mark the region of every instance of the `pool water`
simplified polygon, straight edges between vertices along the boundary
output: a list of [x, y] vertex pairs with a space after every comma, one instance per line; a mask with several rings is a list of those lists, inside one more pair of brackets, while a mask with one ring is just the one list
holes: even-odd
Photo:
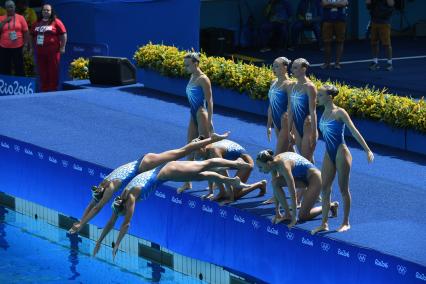
[[203, 283], [198, 280], [174, 271], [168, 268], [136, 256], [123, 253], [114, 263], [111, 256], [112, 248], [103, 246], [98, 254], [105, 260], [89, 256], [95, 245], [94, 241], [75, 235], [70, 235], [66, 231], [39, 220], [15, 212], [0, 206], [0, 283], [104, 283], [175, 283]]

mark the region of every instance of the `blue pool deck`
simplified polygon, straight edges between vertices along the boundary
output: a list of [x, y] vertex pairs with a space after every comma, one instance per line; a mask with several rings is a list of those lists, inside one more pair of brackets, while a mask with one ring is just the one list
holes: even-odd
[[[144, 89], [139, 84], [116, 88], [97, 88], [22, 96], [0, 97], [0, 136], [27, 143], [84, 161], [98, 165], [106, 169], [112, 169], [126, 162], [137, 159], [141, 154], [148, 152], [158, 152], [184, 145], [189, 117], [189, 109], [184, 99], [174, 97]], [[374, 163], [368, 166], [365, 154], [359, 146], [349, 139], [348, 144], [353, 156], [353, 168], [351, 174], [351, 189], [353, 201], [351, 215], [351, 230], [345, 233], [329, 232], [320, 236], [321, 240], [333, 240], [372, 250], [416, 264], [420, 269], [420, 278], [425, 274], [426, 254], [426, 157], [376, 145], [370, 145], [376, 157]], [[241, 143], [253, 157], [260, 150], [274, 147], [275, 140], [268, 142], [266, 135], [266, 118], [217, 107], [215, 107], [214, 124], [216, 132], [231, 131], [231, 139]], [[272, 195], [269, 183], [267, 197], [259, 198], [254, 193], [230, 206], [235, 209], [268, 219], [272, 218], [274, 208], [270, 205], [261, 205], [261, 201]], [[320, 168], [325, 149], [324, 143], [319, 140], [315, 154], [316, 165]], [[297, 225], [296, 232], [311, 229], [320, 224], [320, 218]], [[196, 197], [205, 193], [206, 183], [195, 183], [194, 188], [189, 194]], [[255, 181], [270, 178], [255, 169], [249, 181]], [[338, 218], [330, 220], [331, 229], [337, 228], [342, 221], [341, 214]], [[338, 188], [334, 183], [333, 190], [333, 199], [341, 201]], [[168, 182], [167, 186], [176, 187], [178, 183]], [[0, 191], [8, 192], [8, 188], [0, 188]], [[77, 213], [72, 216], [79, 218], [81, 213]], [[2, 169], [8, 168], [3, 162]]]

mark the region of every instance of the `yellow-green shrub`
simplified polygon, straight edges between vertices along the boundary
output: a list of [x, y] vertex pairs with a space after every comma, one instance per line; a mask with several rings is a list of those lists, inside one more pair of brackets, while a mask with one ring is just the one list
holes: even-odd
[[89, 72], [88, 70], [89, 60], [85, 58], [80, 57], [72, 61], [69, 68], [69, 76], [74, 79], [89, 79]]

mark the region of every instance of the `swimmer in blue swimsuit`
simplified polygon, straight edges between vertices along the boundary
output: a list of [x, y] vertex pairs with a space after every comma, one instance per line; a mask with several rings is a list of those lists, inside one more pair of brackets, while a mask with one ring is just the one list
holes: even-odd
[[311, 80], [306, 76], [306, 72], [309, 65], [308, 60], [301, 58], [294, 60], [292, 67], [292, 72], [297, 81], [289, 85], [288, 91], [289, 93], [289, 129], [295, 129], [296, 145], [300, 154], [308, 160], [313, 161], [313, 155], [315, 148], [318, 135], [317, 129], [316, 100], [317, 91], [315, 86]]
[[146, 200], [158, 186], [167, 181], [191, 181], [189, 180], [200, 181], [205, 180], [218, 183], [223, 183], [228, 186], [232, 186], [236, 188], [243, 188], [247, 187], [238, 177], [230, 178], [219, 174], [211, 170], [218, 168], [231, 168], [240, 169], [249, 168], [248, 164], [241, 160], [232, 161], [219, 158], [215, 158], [204, 161], [173, 161], [138, 175], [128, 184], [119, 197], [117, 197], [112, 205], [113, 213], [107, 224], [104, 228], [98, 240], [93, 253], [94, 257], [99, 250], [102, 241], [114, 226], [120, 214], [124, 216], [124, 220], [120, 228], [119, 234], [113, 250], [113, 257], [115, 257], [121, 242], [128, 230], [132, 218], [134, 214], [135, 206], [136, 202], [140, 200]]
[[290, 147], [289, 142], [288, 117], [287, 113], [288, 105], [287, 87], [289, 83], [289, 78], [287, 69], [291, 61], [284, 57], [279, 57], [274, 60], [272, 67], [274, 75], [278, 78], [271, 82], [271, 86], [268, 93], [269, 102], [267, 128], [267, 132], [268, 140], [271, 141], [271, 134], [272, 124], [274, 125], [275, 131], [277, 137], [276, 154], [288, 151]]
[[[200, 60], [200, 54], [195, 52], [190, 52], [184, 56], [184, 65], [185, 71], [191, 75], [188, 83], [186, 89], [187, 98], [190, 105], [190, 111], [191, 115], [188, 130], [187, 139], [188, 143], [192, 140], [201, 135], [208, 138], [213, 131], [213, 125], [212, 121], [213, 113], [213, 100], [211, 84], [209, 79], [202, 71], [199, 66]], [[191, 183], [186, 183], [179, 188], [178, 189], [178, 193], [191, 188]], [[189, 156], [188, 159], [193, 161], [193, 156]]]
[[138, 174], [145, 172], [157, 167], [162, 164], [185, 157], [194, 151], [206, 146], [211, 143], [217, 142], [228, 137], [229, 132], [222, 135], [214, 134], [209, 138], [202, 140], [191, 142], [181, 148], [167, 151], [158, 154], [156, 153], [149, 153], [140, 158], [140, 159], [121, 166], [109, 174], [99, 185], [92, 188], [92, 199], [84, 212], [80, 222], [75, 223], [69, 231], [71, 233], [78, 233], [91, 219], [95, 217], [104, 206], [112, 197], [112, 196], [129, 182], [133, 178]]
[[[204, 160], [214, 158], [223, 158], [229, 160], [236, 160], [240, 158], [250, 166], [246, 168], [238, 170], [235, 175], [235, 176], [240, 178], [241, 182], [246, 183], [251, 173], [254, 166], [254, 163], [252, 158], [242, 146], [235, 142], [230, 140], [225, 139], [211, 144], [210, 144], [202, 148], [195, 152], [195, 156], [196, 160]], [[213, 185], [209, 184], [209, 193], [201, 198], [207, 198], [211, 200], [218, 201], [224, 199], [222, 203], [223, 204], [231, 203], [240, 198], [257, 189], [260, 189], [259, 196], [263, 196], [266, 192], [266, 179], [258, 182], [254, 183], [243, 189], [237, 188], [238, 189], [230, 188], [226, 189], [223, 185], [219, 185], [218, 187], [220, 191], [218, 195], [214, 197], [213, 190]], [[228, 177], [227, 170], [223, 170], [218, 172]]]
[[324, 156], [322, 169], [321, 172], [323, 183], [322, 193], [323, 197], [323, 213], [322, 224], [317, 228], [311, 231], [313, 234], [317, 232], [329, 230], [328, 221], [328, 205], [330, 200], [332, 185], [337, 170], [339, 187], [343, 198], [344, 209], [343, 224], [336, 230], [339, 232], [350, 230], [349, 216], [351, 204], [351, 197], [349, 189], [349, 178], [352, 160], [351, 154], [345, 143], [344, 136], [345, 125], [346, 125], [355, 139], [363, 148], [367, 154], [367, 159], [369, 163], [374, 160], [374, 156], [363, 138], [354, 125], [350, 117], [344, 109], [336, 106], [333, 102], [333, 98], [338, 95], [339, 91], [335, 86], [329, 85], [324, 85], [319, 89], [318, 96], [319, 105], [324, 106], [324, 112], [320, 120], [319, 127], [326, 145], [326, 152]]
[[[321, 175], [319, 170], [309, 161], [297, 153], [291, 152], [282, 153], [275, 156], [272, 150], [264, 150], [259, 153], [256, 159], [256, 163], [261, 171], [267, 173], [271, 172], [275, 198], [278, 202], [276, 205], [276, 215], [273, 220], [274, 223], [278, 223], [284, 220], [290, 220], [289, 228], [293, 227], [297, 222], [296, 211], [298, 202], [296, 192], [296, 188], [308, 187], [302, 196], [301, 206], [299, 210], [298, 220], [310, 220], [321, 214], [323, 207], [314, 207], [315, 203], [321, 192]], [[289, 194], [291, 198], [291, 213], [287, 202], [285, 193], [282, 187], [288, 186]], [[334, 202], [330, 204], [333, 216], [337, 215], [338, 202]], [[280, 212], [279, 205], [283, 207], [285, 211], [284, 217]]]

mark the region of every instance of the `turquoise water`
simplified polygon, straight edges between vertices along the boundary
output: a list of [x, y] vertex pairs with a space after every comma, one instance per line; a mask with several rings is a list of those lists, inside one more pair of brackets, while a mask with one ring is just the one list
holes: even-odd
[[74, 235], [70, 235], [65, 231], [49, 224], [41, 220], [37, 220], [4, 208], [0, 206], [0, 283], [117, 283], [203, 283], [198, 280], [179, 273], [145, 259], [123, 253], [113, 262], [111, 258], [111, 247], [101, 247], [99, 255], [107, 260], [91, 257], [90, 253], [94, 247], [94, 241]]

